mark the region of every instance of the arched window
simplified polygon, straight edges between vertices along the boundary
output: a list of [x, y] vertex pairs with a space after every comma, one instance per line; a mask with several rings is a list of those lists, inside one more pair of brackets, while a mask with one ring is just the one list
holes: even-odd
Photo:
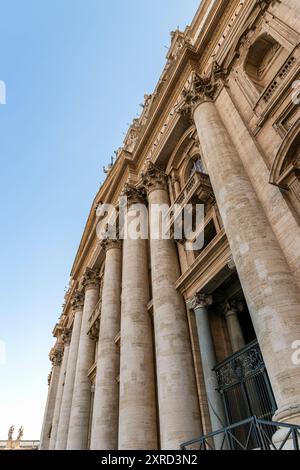
[[250, 48], [244, 64], [244, 70], [258, 91], [261, 92], [265, 88], [275, 75], [280, 65], [278, 61], [281, 61], [281, 52], [283, 48], [273, 37], [266, 33], [265, 33], [259, 37]]

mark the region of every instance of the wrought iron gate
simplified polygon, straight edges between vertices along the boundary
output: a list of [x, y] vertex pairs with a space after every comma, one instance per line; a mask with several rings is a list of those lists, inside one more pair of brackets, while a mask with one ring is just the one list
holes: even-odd
[[[277, 407], [261, 352], [257, 341], [255, 340], [244, 348], [239, 351], [217, 365], [215, 369], [218, 381], [218, 389], [222, 396], [228, 426], [254, 416], [262, 420], [271, 421]], [[239, 428], [238, 432], [243, 434], [243, 429]]]

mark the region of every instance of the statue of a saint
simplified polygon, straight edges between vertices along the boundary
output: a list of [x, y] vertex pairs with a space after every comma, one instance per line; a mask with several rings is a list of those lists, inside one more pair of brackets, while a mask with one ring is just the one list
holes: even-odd
[[12, 440], [14, 429], [14, 425], [13, 425], [11, 426], [10, 427], [8, 433], [8, 440]]
[[23, 438], [24, 431], [23, 426], [21, 426], [18, 431], [17, 440], [21, 440], [22, 436]]

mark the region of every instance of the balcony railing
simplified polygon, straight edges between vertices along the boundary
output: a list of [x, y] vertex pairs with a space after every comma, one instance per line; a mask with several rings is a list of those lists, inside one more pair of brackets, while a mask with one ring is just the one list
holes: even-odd
[[[273, 450], [299, 450], [300, 436], [300, 426], [292, 424], [275, 422], [258, 419], [254, 416], [248, 419], [223, 428], [219, 430], [181, 444], [181, 450]], [[274, 440], [274, 434], [279, 431], [278, 436]], [[219, 443], [217, 448], [215, 443]]]

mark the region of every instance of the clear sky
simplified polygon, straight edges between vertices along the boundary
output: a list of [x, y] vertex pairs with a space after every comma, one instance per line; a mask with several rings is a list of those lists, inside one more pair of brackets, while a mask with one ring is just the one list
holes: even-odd
[[[0, 252], [0, 439], [6, 439], [9, 425], [24, 426], [24, 439], [38, 439], [47, 395], [47, 376], [50, 369], [48, 353], [53, 341], [51, 331], [61, 312], [65, 287], [93, 198], [103, 180], [102, 166], [108, 162], [114, 150], [121, 146], [128, 125], [141, 109], [144, 94], [151, 93], [163, 68], [172, 30], [185, 28], [198, 8], [200, 0], [0, 0], [1, 21], [0, 36], [0, 79], [7, 84], [7, 104], [0, 106], [0, 209], [1, 213]], [[3, 345], [7, 353], [4, 358]]]

